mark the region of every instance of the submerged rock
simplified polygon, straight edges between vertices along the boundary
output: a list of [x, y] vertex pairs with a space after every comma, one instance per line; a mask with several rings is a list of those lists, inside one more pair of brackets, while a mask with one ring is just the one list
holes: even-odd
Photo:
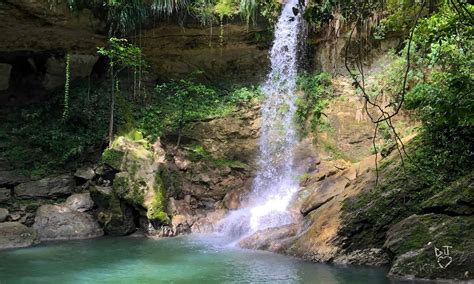
[[27, 247], [33, 245], [39, 242], [39, 240], [36, 231], [32, 228], [27, 227], [19, 222], [7, 222], [3, 223], [0, 223], [0, 249], [5, 249]]
[[36, 213], [35, 222], [32, 228], [37, 229], [40, 240], [61, 240], [84, 239], [92, 238], [102, 236], [104, 232], [103, 231], [97, 222], [91, 215], [73, 210], [65, 206], [57, 205], [42, 205]]
[[15, 197], [22, 199], [27, 199], [40, 197], [47, 198], [54, 198], [68, 196], [74, 192], [75, 184], [74, 180], [72, 176], [68, 174], [61, 175], [52, 177], [47, 177], [36, 181], [32, 181], [20, 184], [14, 188]]

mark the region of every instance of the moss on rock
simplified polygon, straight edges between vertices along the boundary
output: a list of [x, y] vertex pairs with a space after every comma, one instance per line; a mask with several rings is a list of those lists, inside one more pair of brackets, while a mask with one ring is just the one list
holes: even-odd
[[104, 151], [101, 158], [101, 162], [117, 170], [119, 170], [121, 167], [125, 153], [117, 150], [115, 149], [111, 149], [109, 148]]
[[[473, 279], [474, 255], [474, 240], [472, 237], [474, 230], [474, 216], [457, 216], [453, 217], [439, 214], [427, 214], [425, 215], [413, 215], [392, 226], [387, 235], [387, 240], [384, 247], [395, 256], [395, 261], [390, 271], [391, 275], [410, 276], [421, 278]], [[449, 255], [445, 254], [446, 250], [445, 246], [449, 246]]]
[[154, 191], [154, 195], [148, 207], [147, 213], [147, 217], [149, 220], [153, 220], [161, 222], [166, 224], [170, 221], [169, 217], [165, 211], [166, 207], [166, 193], [164, 185], [160, 173], [157, 173], [155, 177]]
[[455, 181], [444, 190], [422, 203], [422, 207], [424, 211], [433, 212], [438, 212], [447, 214], [464, 215], [470, 215], [474, 214], [474, 171], [472, 171], [463, 177]]

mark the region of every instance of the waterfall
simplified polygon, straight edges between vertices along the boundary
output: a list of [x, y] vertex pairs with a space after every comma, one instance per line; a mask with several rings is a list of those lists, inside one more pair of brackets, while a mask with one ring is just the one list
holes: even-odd
[[296, 110], [295, 101], [295, 96], [299, 39], [302, 24], [301, 15], [302, 5], [296, 0], [290, 0], [285, 4], [275, 29], [275, 38], [270, 52], [271, 70], [263, 86], [265, 96], [262, 108], [262, 123], [259, 144], [258, 168], [249, 198], [247, 206], [232, 212], [220, 223], [220, 232], [224, 233], [233, 237], [240, 238], [266, 228], [281, 226], [292, 222], [292, 218], [287, 208], [294, 194], [298, 188], [297, 174], [293, 168], [293, 152], [297, 142], [293, 119]]

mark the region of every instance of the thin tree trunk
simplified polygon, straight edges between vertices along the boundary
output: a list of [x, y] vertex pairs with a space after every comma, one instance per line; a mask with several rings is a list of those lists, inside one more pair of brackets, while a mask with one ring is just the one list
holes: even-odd
[[112, 80], [111, 88], [112, 86], [111, 95], [110, 115], [109, 128], [109, 147], [112, 143], [113, 137], [113, 130], [114, 118], [114, 114], [115, 94], [115, 77], [113, 65], [111, 65], [111, 75], [112, 77], [111, 82]]
[[184, 103], [183, 103], [181, 111], [180, 120], [178, 128], [178, 136], [176, 148], [178, 148], [180, 145], [182, 133], [183, 125], [184, 125], [184, 121], [185, 107]]

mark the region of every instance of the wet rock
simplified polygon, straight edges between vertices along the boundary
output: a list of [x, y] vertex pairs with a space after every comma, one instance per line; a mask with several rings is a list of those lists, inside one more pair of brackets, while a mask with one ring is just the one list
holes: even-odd
[[84, 181], [91, 180], [95, 177], [95, 173], [93, 169], [88, 167], [84, 167], [86, 168], [80, 168], [75, 171], [74, 176], [75, 177]]
[[74, 192], [75, 185], [74, 178], [68, 174], [57, 176], [44, 178], [40, 180], [23, 183], [15, 187], [14, 190], [15, 197], [22, 199], [28, 199], [40, 197], [48, 198], [54, 198], [68, 196]]
[[76, 211], [83, 212], [91, 210], [93, 208], [94, 204], [89, 192], [85, 192], [87, 193], [74, 194], [67, 198], [64, 205], [69, 208]]
[[6, 188], [0, 188], [0, 203], [6, 203], [10, 200], [11, 196], [11, 190]]
[[234, 210], [239, 208], [240, 206], [242, 191], [240, 189], [236, 189], [231, 191], [226, 194], [223, 200], [223, 204], [227, 209]]
[[218, 228], [216, 227], [219, 221], [224, 218], [226, 214], [226, 210], [217, 210], [210, 213], [209, 213], [204, 217], [200, 218], [192, 225], [191, 230], [192, 233], [199, 233], [203, 234], [213, 232]]
[[33, 228], [38, 231], [38, 235], [41, 240], [60, 240], [85, 239], [98, 237], [103, 235], [104, 233], [95, 219], [91, 215], [73, 210], [65, 206], [55, 205], [43, 205], [37, 211]]
[[4, 222], [9, 214], [9, 211], [8, 210], [4, 208], [0, 208], [0, 222]]
[[377, 248], [366, 249], [356, 250], [345, 254], [341, 254], [336, 257], [333, 261], [334, 263], [341, 264], [368, 265], [369, 266], [380, 266], [387, 265], [390, 261], [389, 257], [383, 249]]
[[190, 227], [191, 227], [186, 216], [182, 215], [176, 215], [172, 217], [171, 222], [171, 228], [173, 232], [173, 236], [175, 236], [190, 233]]
[[5, 222], [0, 224], [0, 249], [5, 249], [27, 247], [33, 245], [39, 242], [39, 240], [36, 231], [32, 228], [27, 227], [19, 222]]
[[239, 245], [245, 248], [262, 250], [266, 250], [274, 252], [284, 252], [288, 247], [291, 243], [292, 239], [297, 233], [300, 225], [298, 224], [290, 224], [283, 226], [274, 228], [270, 228], [258, 231], [252, 235], [246, 238], [239, 242]]

